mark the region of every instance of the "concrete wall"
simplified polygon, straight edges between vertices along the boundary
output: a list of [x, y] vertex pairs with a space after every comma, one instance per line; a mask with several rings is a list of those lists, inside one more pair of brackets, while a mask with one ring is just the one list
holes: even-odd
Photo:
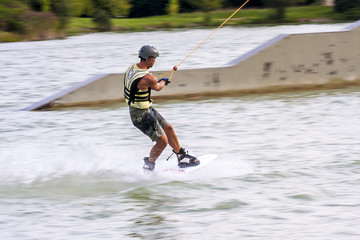
[[[305, 89], [356, 84], [360, 83], [360, 20], [342, 31], [336, 32], [302, 34], [280, 35], [258, 47], [246, 54], [232, 61], [224, 67], [216, 68], [180, 70], [174, 74], [171, 85], [162, 91], [158, 92], [153, 91], [153, 98], [179, 98], [209, 95], [223, 95], [243, 93], [262, 92], [296, 89]], [[60, 107], [92, 105], [109, 102], [123, 101], [123, 74], [106, 74], [97, 76], [32, 105], [24, 110], [31, 110], [50, 109]], [[153, 74], [158, 75], [163, 72], [156, 72]]]

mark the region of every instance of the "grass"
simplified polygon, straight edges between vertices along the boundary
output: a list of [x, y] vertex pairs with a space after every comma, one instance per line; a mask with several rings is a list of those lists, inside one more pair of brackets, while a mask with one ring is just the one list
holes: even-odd
[[310, 7], [305, 7], [289, 8], [287, 11], [287, 19], [294, 22], [297, 21], [316, 21], [322, 19], [336, 20], [339, 16], [335, 13], [333, 7], [323, 6], [314, 6]]
[[[160, 16], [154, 16], [142, 18], [136, 18], [112, 19], [112, 31], [124, 32], [135, 31], [145, 31], [161, 29], [186, 28], [203, 27], [217, 27], [235, 11], [235, 9], [228, 9], [224, 10], [218, 10], [211, 12], [211, 21], [205, 21], [204, 12], [183, 13], [172, 16], [168, 15]], [[318, 22], [328, 23], [331, 22], [337, 22], [341, 17], [333, 12], [333, 7], [323, 6], [304, 6], [302, 7], [290, 7], [286, 9], [286, 15], [284, 21], [280, 22], [276, 22], [272, 17], [275, 9], [242, 9], [227, 22], [225, 26], [252, 25], [268, 25], [305, 23]], [[66, 35], [74, 35], [93, 32], [97, 32], [96, 25], [93, 23], [92, 18], [71, 18], [68, 27], [66, 31]], [[20, 41], [22, 36], [5, 32], [0, 32], [0, 42]]]
[[[112, 19], [113, 31], [140, 31], [175, 28], [202, 27], [209, 27], [218, 26], [234, 12], [234, 9], [229, 10], [218, 10], [211, 12], [211, 22], [204, 22], [204, 13], [200, 12], [190, 13], [183, 13], [172, 16], [168, 15], [160, 16], [154, 16], [142, 18], [138, 18]], [[262, 25], [271, 24], [289, 24], [309, 22], [336, 22], [337, 19], [332, 7], [324, 6], [306, 6], [302, 7], [290, 7], [286, 9], [286, 16], [284, 21], [280, 23], [273, 20], [270, 17], [274, 11], [273, 9], [245, 9], [241, 10], [228, 21], [226, 25], [228, 26], [260, 24]], [[97, 31], [96, 27], [91, 18], [72, 18], [69, 25], [68, 32], [70, 35], [80, 33], [93, 32]]]
[[21, 36], [20, 35], [8, 32], [0, 31], [0, 42], [16, 42], [21, 40]]

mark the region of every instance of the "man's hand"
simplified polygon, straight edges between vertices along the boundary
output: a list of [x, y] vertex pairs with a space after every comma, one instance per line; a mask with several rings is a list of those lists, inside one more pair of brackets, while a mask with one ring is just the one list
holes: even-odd
[[159, 81], [157, 82], [164, 81], [166, 86], [167, 85], [171, 82], [170, 81], [169, 78], [162, 78], [157, 80]]

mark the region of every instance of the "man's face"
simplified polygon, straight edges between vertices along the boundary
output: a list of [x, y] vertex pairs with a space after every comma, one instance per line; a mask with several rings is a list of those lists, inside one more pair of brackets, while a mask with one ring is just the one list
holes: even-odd
[[149, 56], [151, 57], [147, 58], [147, 61], [146, 59], [149, 68], [153, 67], [154, 63], [155, 65], [156, 58]]

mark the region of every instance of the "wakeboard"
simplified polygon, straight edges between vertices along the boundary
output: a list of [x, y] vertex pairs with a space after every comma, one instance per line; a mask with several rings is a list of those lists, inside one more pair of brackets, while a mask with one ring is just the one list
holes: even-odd
[[205, 166], [214, 161], [217, 157], [217, 155], [215, 154], [207, 154], [199, 157], [198, 158], [200, 162], [200, 164], [196, 166], [192, 167], [183, 168], [179, 168], [176, 162], [176, 165], [166, 166], [162, 169], [159, 171], [166, 173], [171, 173], [184, 174], [192, 172], [201, 168]]

